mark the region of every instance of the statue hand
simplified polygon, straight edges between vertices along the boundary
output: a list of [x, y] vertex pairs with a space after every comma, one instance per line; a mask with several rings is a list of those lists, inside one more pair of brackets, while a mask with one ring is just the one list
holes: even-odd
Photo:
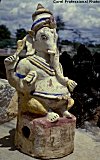
[[7, 69], [9, 70], [10, 69], [14, 69], [19, 59], [19, 58], [15, 53], [14, 55], [7, 57], [4, 62]]
[[32, 85], [34, 82], [35, 84], [35, 82], [37, 78], [37, 72], [35, 71], [30, 71], [24, 79], [23, 78], [24, 82], [25, 82], [29, 85]]
[[67, 84], [68, 87], [71, 92], [73, 92], [74, 89], [77, 85], [78, 84], [74, 81], [70, 79], [68, 79]]

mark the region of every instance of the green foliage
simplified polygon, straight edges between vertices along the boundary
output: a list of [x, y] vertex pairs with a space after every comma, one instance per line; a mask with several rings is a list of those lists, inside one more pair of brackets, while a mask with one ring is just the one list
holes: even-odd
[[61, 43], [63, 45], [71, 45], [73, 43], [70, 41], [66, 40], [62, 40]]
[[76, 51], [81, 44], [80, 42], [73, 42], [74, 49], [76, 49]]
[[99, 44], [94, 45], [100, 49], [100, 44]]
[[27, 33], [25, 29], [23, 28], [19, 29], [17, 29], [16, 35], [16, 39], [17, 41], [23, 39], [26, 35]]
[[11, 38], [10, 35], [11, 37], [11, 32], [9, 30], [6, 26], [2, 24], [1, 26], [0, 24], [0, 41], [6, 39], [10, 39]]
[[0, 48], [5, 48], [10, 47], [11, 49], [14, 44], [14, 40], [12, 39], [5, 39], [1, 41], [0, 42]]

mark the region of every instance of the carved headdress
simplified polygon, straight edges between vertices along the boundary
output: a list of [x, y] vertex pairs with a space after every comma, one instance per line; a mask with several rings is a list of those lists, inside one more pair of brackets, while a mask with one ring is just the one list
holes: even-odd
[[44, 8], [41, 4], [38, 4], [36, 11], [34, 12], [32, 16], [33, 22], [32, 26], [30, 31], [28, 31], [29, 35], [26, 35], [23, 39], [18, 41], [17, 44], [17, 50], [15, 54], [19, 55], [23, 49], [26, 43], [27, 47], [27, 53], [25, 54], [29, 55], [33, 55], [35, 52], [35, 50], [32, 45], [32, 39], [30, 39], [30, 36], [33, 37], [39, 29], [43, 27], [47, 27], [52, 28], [50, 29], [56, 28], [56, 21], [54, 19], [52, 12], [51, 13], [48, 9]]
[[40, 28], [44, 27], [48, 27], [54, 29], [52, 28], [56, 28], [56, 21], [54, 19], [52, 12], [45, 8], [40, 4], [39, 3], [35, 12], [34, 12], [32, 16], [33, 22], [31, 29], [31, 31], [29, 31], [29, 33], [32, 37], [32, 34], [35, 34]]

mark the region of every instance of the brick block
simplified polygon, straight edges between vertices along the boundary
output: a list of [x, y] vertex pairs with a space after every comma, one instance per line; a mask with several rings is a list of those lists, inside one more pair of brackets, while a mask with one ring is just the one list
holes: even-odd
[[74, 139], [76, 123], [76, 119], [73, 115], [70, 119], [61, 117], [57, 122], [54, 122], [52, 123], [46, 120], [46, 117], [38, 118], [34, 118], [34, 119], [28, 115], [22, 115], [19, 119], [17, 123], [15, 138], [15, 144], [18, 149], [24, 153], [25, 153], [31, 156], [46, 159], [55, 158], [59, 158], [67, 155], [73, 152], [74, 148]]

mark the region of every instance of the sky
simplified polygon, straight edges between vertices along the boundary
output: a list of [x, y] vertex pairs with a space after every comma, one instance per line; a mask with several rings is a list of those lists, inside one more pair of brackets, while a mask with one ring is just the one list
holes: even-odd
[[[59, 35], [61, 39], [67, 39], [73, 41], [79, 41], [84, 43], [85, 42], [91, 41], [91, 43], [100, 43], [100, 3], [65, 3], [65, 0], [63, 0], [63, 3], [56, 3], [52, 2], [55, 0], [5, 0], [1, 0], [0, 5], [0, 24], [5, 24], [13, 34], [16, 32], [16, 29], [23, 28], [27, 29], [25, 30], [30, 30], [32, 23], [33, 23], [32, 18], [32, 14], [36, 9], [38, 3], [40, 3], [46, 8], [53, 12], [54, 16], [55, 17], [60, 16], [62, 21], [65, 23], [65, 29], [61, 31], [59, 31]], [[56, 2], [60, 0], [56, 0], [54, 1]]]

